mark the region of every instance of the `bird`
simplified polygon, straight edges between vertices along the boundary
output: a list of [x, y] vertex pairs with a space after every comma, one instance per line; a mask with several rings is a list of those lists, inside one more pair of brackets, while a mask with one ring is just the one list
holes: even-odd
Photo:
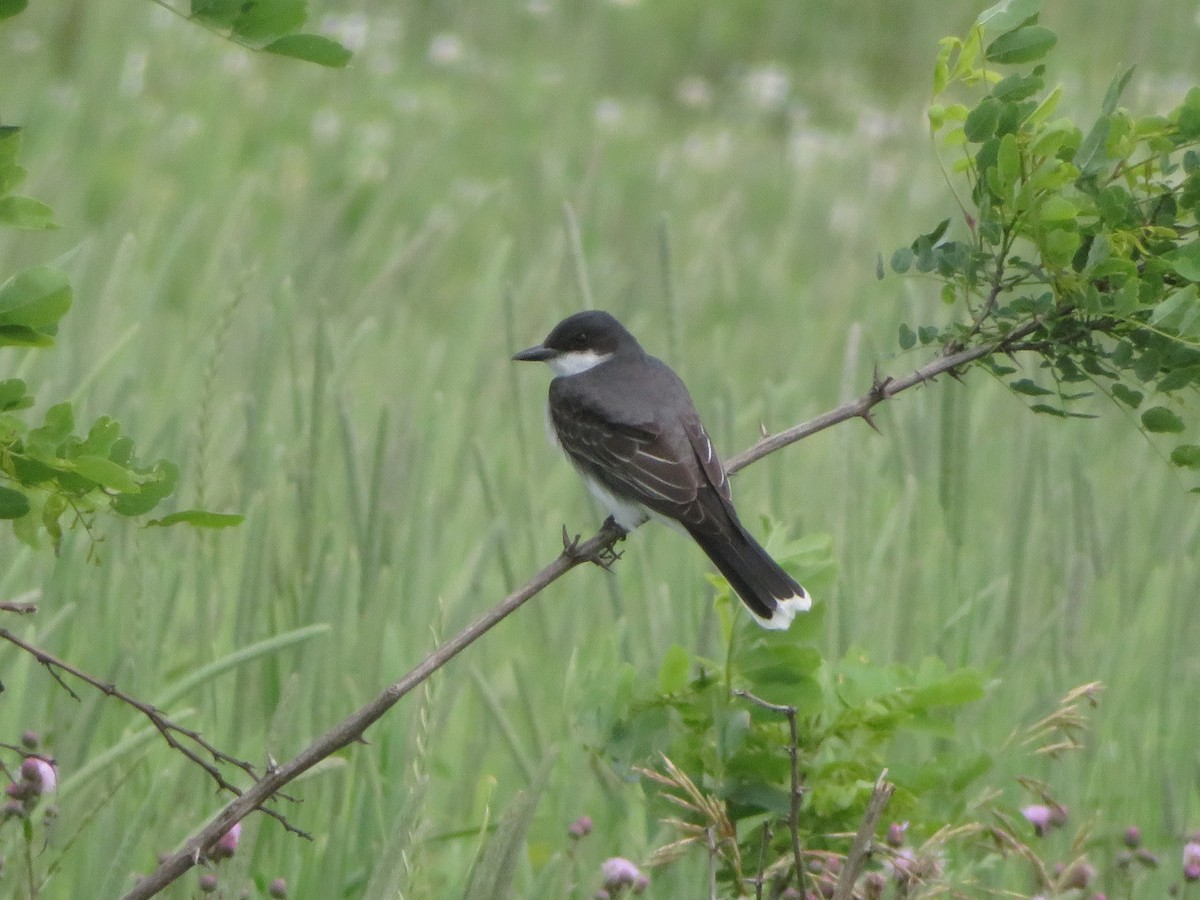
[[632, 334], [611, 314], [596, 309], [570, 315], [553, 328], [542, 343], [516, 353], [512, 360], [546, 362], [555, 375], [549, 385], [546, 430], [584, 480], [587, 488], [626, 534], [652, 518], [682, 530], [698, 544], [761, 626], [775, 630], [787, 629], [797, 613], [809, 611], [813, 603], [807, 591], [772, 558], [742, 524], [732, 502], [728, 476], [682, 379], [664, 362], [647, 353]]

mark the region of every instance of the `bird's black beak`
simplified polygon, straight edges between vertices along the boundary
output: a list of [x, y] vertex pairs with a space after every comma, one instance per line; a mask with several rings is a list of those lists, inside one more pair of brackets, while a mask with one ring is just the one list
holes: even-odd
[[542, 345], [538, 345], [516, 353], [511, 359], [515, 361], [545, 361], [558, 355], [558, 351], [546, 347]]

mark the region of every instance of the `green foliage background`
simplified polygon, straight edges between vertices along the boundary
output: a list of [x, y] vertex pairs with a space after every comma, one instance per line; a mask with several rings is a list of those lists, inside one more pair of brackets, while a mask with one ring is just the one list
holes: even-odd
[[[875, 278], [875, 260], [953, 211], [924, 120], [937, 38], [967, 29], [976, 4], [861, 3], [853, 15], [785, 2], [536, 4], [320, 6], [311, 18], [358, 51], [341, 72], [247, 52], [148, 4], [38, 4], [0, 26], [0, 113], [24, 127], [25, 192], [53, 206], [60, 231], [0, 235], [0, 273], [55, 259], [71, 275], [75, 301], [50, 351], [3, 350], [4, 375], [22, 377], [40, 400], [70, 395], [83, 422], [111, 413], [149, 457], [181, 461], [178, 507], [244, 511], [240, 528], [205, 535], [106, 523], [96, 567], [86, 533], [67, 532], [58, 558], [0, 534], [0, 599], [42, 588], [39, 616], [9, 624], [31, 640], [159, 705], [242, 758], [282, 758], [414, 664], [437, 637], [458, 628], [558, 551], [561, 522], [581, 532], [598, 519], [571, 471], [542, 441], [543, 375], [517, 370], [506, 360], [583, 302], [564, 201], [578, 218], [590, 300], [613, 311], [686, 378], [726, 454], [866, 388], [874, 366], [900, 372], [926, 359], [895, 345], [899, 322], [936, 322], [944, 314], [934, 281]], [[1135, 821], [1173, 865], [1180, 834], [1196, 826], [1197, 506], [1161, 447], [1105, 405], [1096, 421], [1048, 421], [982, 372], [907, 394], [877, 410], [882, 437], [853, 422], [768, 458], [736, 479], [744, 517], [770, 516], [794, 535], [829, 535], [836, 569], [807, 573], [825, 612], [819, 643], [831, 658], [855, 648], [875, 662], [917, 665], [928, 655], [987, 670], [989, 694], [958, 719], [965, 745], [991, 749], [1073, 686], [1096, 678], [1109, 684], [1086, 751], [1062, 763], [988, 774], [1020, 803], [1011, 775], [1039, 775], [1106, 841]], [[371, 729], [370, 742], [308, 776], [287, 814], [318, 838], [311, 846], [256, 818], [221, 878], [258, 889], [284, 875], [299, 898], [461, 893], [482, 831], [550, 768], [516, 873], [517, 895], [538, 897], [545, 863], [566, 850], [565, 825], [586, 812], [597, 824], [574, 861], [585, 886], [604, 856], [642, 857], [665, 838], [641, 786], [614, 777], [597, 753], [628, 683], [655, 684], [672, 645], [717, 657], [722, 645], [700, 554], [665, 529], [637, 533], [612, 577], [591, 568], [572, 573], [435, 679], [427, 693]], [[47, 896], [114, 896], [218, 804], [210, 785], [124, 708], [88, 692], [76, 704], [28, 659], [0, 647], [0, 741], [34, 728], [47, 737], [64, 782], [41, 866], [57, 866]], [[1116, 72], [1138, 65], [1123, 103], [1140, 112], [1167, 111], [1200, 79], [1192, 7], [1175, 2], [1139, 9], [1117, 1], [1053, 3], [1042, 19], [1060, 35], [1046, 80], [1065, 83], [1062, 113], [1090, 117]], [[655, 872], [653, 897], [694, 897], [705, 873], [699, 857]], [[709, 91], [706, 106], [680, 102], [680, 81], [699, 76]], [[781, 74], [789, 87], [782, 104], [760, 102]]]

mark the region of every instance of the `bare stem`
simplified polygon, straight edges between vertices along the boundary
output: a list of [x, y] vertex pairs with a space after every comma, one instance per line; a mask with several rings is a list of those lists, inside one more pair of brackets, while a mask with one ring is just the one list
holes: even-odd
[[807, 894], [805, 869], [799, 831], [800, 827], [800, 809], [803, 791], [803, 784], [799, 766], [799, 739], [796, 707], [771, 703], [743, 690], [734, 690], [734, 695], [745, 699], [765, 709], [785, 715], [789, 724], [790, 738], [788, 749], [790, 761], [791, 787], [790, 797], [789, 824], [797, 886], [802, 896]]
[[875, 785], [862, 822], [843, 865], [832, 900], [852, 900], [854, 885], [870, 854], [872, 841], [883, 811], [895, 789], [894, 785], [886, 781], [886, 768], [881, 774]]

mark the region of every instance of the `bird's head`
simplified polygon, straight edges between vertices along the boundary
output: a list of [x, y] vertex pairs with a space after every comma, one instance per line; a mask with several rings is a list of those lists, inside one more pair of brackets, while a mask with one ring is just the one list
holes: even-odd
[[547, 363], [558, 376], [579, 374], [610, 359], [619, 352], [640, 349], [636, 340], [611, 314], [596, 310], [589, 310], [572, 315], [560, 322], [540, 344], [513, 355], [515, 361], [542, 361]]

